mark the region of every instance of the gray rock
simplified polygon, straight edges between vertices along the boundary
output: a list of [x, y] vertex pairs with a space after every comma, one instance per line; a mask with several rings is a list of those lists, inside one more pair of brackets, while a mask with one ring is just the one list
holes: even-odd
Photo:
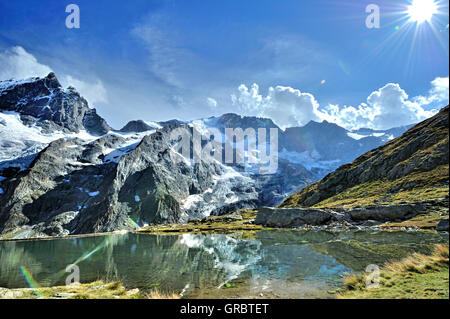
[[240, 214], [236, 211], [231, 214], [224, 216], [216, 218], [216, 220], [223, 221], [235, 221], [242, 220], [243, 218], [241, 214]]
[[141, 291], [137, 288], [134, 289], [126, 291], [125, 295], [126, 294], [128, 296], [134, 295], [140, 292]]
[[324, 210], [315, 209], [293, 208], [292, 209], [286, 208], [271, 208], [265, 207], [258, 210], [258, 214], [254, 222], [255, 224], [270, 227], [287, 228], [298, 227], [306, 225], [312, 225], [316, 226], [325, 224], [331, 220], [333, 215], [329, 212]]
[[367, 220], [363, 222], [358, 226], [367, 227], [371, 227], [380, 225], [382, 222], [374, 220]]
[[401, 221], [409, 219], [426, 210], [426, 206], [423, 204], [403, 204], [399, 205], [388, 205], [372, 206], [368, 207], [351, 209], [346, 212], [352, 220], [357, 221], [365, 221], [372, 220], [380, 222], [383, 222], [396, 220]]
[[68, 299], [76, 295], [75, 293], [57, 293], [51, 296], [54, 298], [63, 299]]
[[0, 299], [13, 299], [20, 298], [22, 297], [24, 293], [20, 290], [14, 289], [1, 288], [0, 286]]
[[441, 219], [438, 224], [436, 228], [438, 232], [439, 231], [449, 231], [449, 220], [448, 218], [446, 219]]
[[361, 227], [371, 227], [376, 226], [383, 222], [396, 220], [401, 221], [409, 219], [415, 216], [426, 209], [426, 205], [418, 204], [414, 205], [410, 204], [402, 205], [384, 205], [361, 208], [357, 208], [349, 210], [344, 210], [339, 212], [323, 209], [295, 208], [262, 208], [258, 210], [258, 214], [254, 223], [271, 227], [287, 228], [291, 227], [310, 226], [322, 226], [326, 225], [348, 227], [351, 229], [358, 229]]

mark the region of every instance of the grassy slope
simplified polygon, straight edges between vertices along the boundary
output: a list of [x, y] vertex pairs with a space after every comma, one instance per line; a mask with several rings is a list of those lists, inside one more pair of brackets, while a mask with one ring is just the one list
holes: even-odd
[[448, 246], [438, 245], [432, 255], [428, 256], [417, 253], [400, 261], [389, 263], [380, 269], [380, 286], [377, 288], [372, 288], [368, 289], [365, 284], [367, 274], [364, 273], [358, 276], [353, 274], [344, 278], [345, 288], [341, 289], [337, 297], [348, 299], [438, 299], [449, 299], [449, 250]]
[[[449, 189], [448, 183], [449, 175], [449, 164], [441, 165], [430, 171], [422, 172], [413, 172], [401, 178], [391, 181], [384, 179], [380, 179], [354, 186], [334, 196], [328, 198], [313, 206], [319, 208], [339, 207], [350, 208], [356, 206], [366, 206], [380, 204], [417, 203], [415, 202], [433, 201], [441, 199], [448, 195]], [[411, 182], [417, 183], [413, 189], [401, 189], [402, 185]], [[392, 192], [391, 189], [400, 188], [399, 192]]]

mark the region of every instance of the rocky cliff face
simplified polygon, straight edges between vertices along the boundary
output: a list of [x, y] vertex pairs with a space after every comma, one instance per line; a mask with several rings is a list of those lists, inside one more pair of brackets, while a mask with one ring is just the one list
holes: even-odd
[[447, 106], [434, 116], [413, 127], [400, 137], [359, 157], [351, 163], [344, 165], [318, 182], [295, 194], [282, 203], [281, 207], [311, 206], [320, 207], [346, 207], [365, 206], [375, 204], [402, 202], [444, 201], [448, 196], [449, 174], [449, 138], [448, 123], [449, 107]]
[[102, 135], [111, 130], [106, 121], [97, 115], [95, 109], [90, 109], [87, 102], [72, 86], [64, 90], [56, 77], [54, 73], [50, 73], [46, 78], [36, 78], [23, 81], [5, 81], [0, 84], [0, 111], [13, 111], [19, 113], [30, 121], [30, 117], [34, 118], [35, 122], [40, 125], [44, 122], [49, 121], [71, 132], [78, 132], [81, 130], [86, 130], [92, 134], [98, 135]]

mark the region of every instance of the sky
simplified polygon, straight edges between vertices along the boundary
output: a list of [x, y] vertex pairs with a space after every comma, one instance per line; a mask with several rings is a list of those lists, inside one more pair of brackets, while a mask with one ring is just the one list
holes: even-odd
[[[43, 76], [53, 70], [64, 86], [73, 85], [113, 127], [120, 128], [130, 120], [161, 121], [171, 119], [191, 120], [233, 112], [243, 115], [270, 117], [281, 127], [302, 126], [312, 120], [333, 122], [350, 129], [365, 127], [383, 129], [415, 123], [432, 115], [440, 108], [448, 104], [449, 34], [449, 0], [318, 0], [310, 1], [288, 0], [137, 0], [130, 1], [48, 0], [43, 1], [27, 0], [16, 1], [0, 0], [0, 80]], [[410, 7], [422, 1], [434, 4], [436, 9], [429, 20], [419, 24], [412, 16]], [[80, 28], [66, 28], [66, 7], [74, 3], [80, 8]], [[366, 21], [372, 12], [366, 12], [367, 5], [376, 4], [380, 11], [379, 28], [368, 28]]]

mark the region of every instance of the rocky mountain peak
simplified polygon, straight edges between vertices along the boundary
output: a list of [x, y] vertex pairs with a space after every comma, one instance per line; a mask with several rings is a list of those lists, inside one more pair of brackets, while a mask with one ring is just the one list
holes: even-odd
[[52, 122], [65, 129], [77, 133], [81, 130], [85, 130], [94, 135], [101, 135], [107, 133], [111, 129], [104, 119], [97, 115], [96, 110], [90, 108], [87, 101], [73, 88], [63, 89], [54, 72], [52, 72], [45, 77], [41, 78], [31, 78], [26, 80], [18, 81], [11, 80], [0, 82], [0, 111], [12, 111], [24, 116], [30, 116], [34, 118], [36, 122], [48, 121]]
[[243, 116], [233, 113], [227, 113], [217, 117], [211, 117], [205, 120], [203, 120], [208, 127], [214, 127], [222, 130], [226, 128], [240, 128], [244, 129], [251, 128], [255, 129], [262, 128], [279, 128], [271, 119], [253, 116]]
[[119, 131], [122, 132], [138, 132], [136, 133], [144, 132], [157, 129], [157, 127], [155, 126], [151, 126], [145, 122], [141, 120], [133, 120], [129, 122]]
[[45, 81], [46, 85], [48, 88], [52, 88], [54, 89], [62, 87], [60, 83], [57, 78], [55, 73], [51, 72], [43, 79]]

